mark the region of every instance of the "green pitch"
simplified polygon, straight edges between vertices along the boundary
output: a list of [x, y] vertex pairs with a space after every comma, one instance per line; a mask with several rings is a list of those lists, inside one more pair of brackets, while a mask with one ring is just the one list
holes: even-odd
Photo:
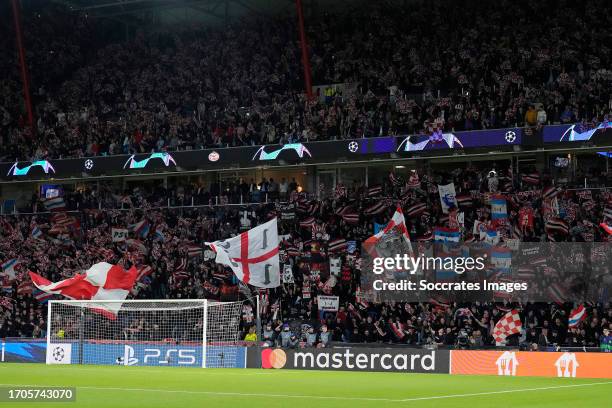
[[[51, 403], [51, 407], [85, 407], [98, 408], [131, 407], [138, 408], [237, 407], [246, 408], [271, 407], [310, 408], [335, 407], [393, 407], [478, 408], [507, 407], [595, 408], [612, 407], [612, 380], [465, 376], [388, 373], [237, 369], [208, 369], [161, 367], [55, 366], [5, 363], [0, 365], [0, 386], [14, 385], [47, 386], [69, 386], [77, 388], [77, 401], [70, 403]], [[50, 406], [40, 403], [5, 403], [7, 407]]]

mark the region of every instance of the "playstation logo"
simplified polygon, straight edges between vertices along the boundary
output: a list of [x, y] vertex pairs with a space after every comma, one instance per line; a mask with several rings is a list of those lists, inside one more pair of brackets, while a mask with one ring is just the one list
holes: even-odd
[[139, 362], [138, 358], [134, 357], [135, 356], [135, 352], [134, 348], [128, 345], [124, 345], [124, 355], [122, 360], [121, 360], [124, 365], [129, 365], [127, 366], [135, 365]]

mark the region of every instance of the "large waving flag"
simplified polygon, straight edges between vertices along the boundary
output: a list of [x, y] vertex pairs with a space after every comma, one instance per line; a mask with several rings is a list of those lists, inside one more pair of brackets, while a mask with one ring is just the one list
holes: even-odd
[[90, 308], [112, 319], [116, 318], [117, 314], [123, 303], [103, 303], [108, 300], [125, 300], [133, 286], [138, 276], [137, 268], [133, 267], [126, 271], [119, 265], [114, 265], [104, 262], [93, 264], [85, 273], [76, 275], [70, 278], [54, 283], [33, 272], [29, 272], [33, 284], [40, 290], [49, 294], [58, 294], [70, 299], [81, 300], [99, 300], [100, 304], [92, 304]]
[[522, 323], [518, 311], [513, 309], [504, 315], [496, 324], [493, 331], [493, 337], [496, 342], [496, 345], [504, 345], [507, 337], [511, 335], [520, 333], [522, 327]]
[[274, 288], [280, 286], [279, 245], [277, 218], [274, 219], [236, 236], [222, 241], [209, 242], [205, 243], [212, 247], [216, 254], [216, 262], [230, 267], [239, 280], [247, 284], [263, 288]]

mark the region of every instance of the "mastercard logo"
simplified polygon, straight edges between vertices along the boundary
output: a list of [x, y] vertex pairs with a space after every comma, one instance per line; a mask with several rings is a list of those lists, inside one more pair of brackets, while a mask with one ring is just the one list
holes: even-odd
[[267, 369], [272, 368], [279, 369], [284, 367], [287, 360], [287, 356], [285, 352], [281, 349], [264, 349], [261, 354], [262, 360], [262, 367]]

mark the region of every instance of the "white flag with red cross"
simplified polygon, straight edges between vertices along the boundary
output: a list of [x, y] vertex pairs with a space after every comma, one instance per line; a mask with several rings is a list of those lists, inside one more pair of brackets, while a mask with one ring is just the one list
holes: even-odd
[[279, 244], [277, 218], [258, 226], [239, 235], [222, 241], [209, 242], [205, 243], [212, 247], [216, 254], [215, 262], [230, 267], [237, 277], [244, 283], [263, 288], [274, 288], [280, 286]]

